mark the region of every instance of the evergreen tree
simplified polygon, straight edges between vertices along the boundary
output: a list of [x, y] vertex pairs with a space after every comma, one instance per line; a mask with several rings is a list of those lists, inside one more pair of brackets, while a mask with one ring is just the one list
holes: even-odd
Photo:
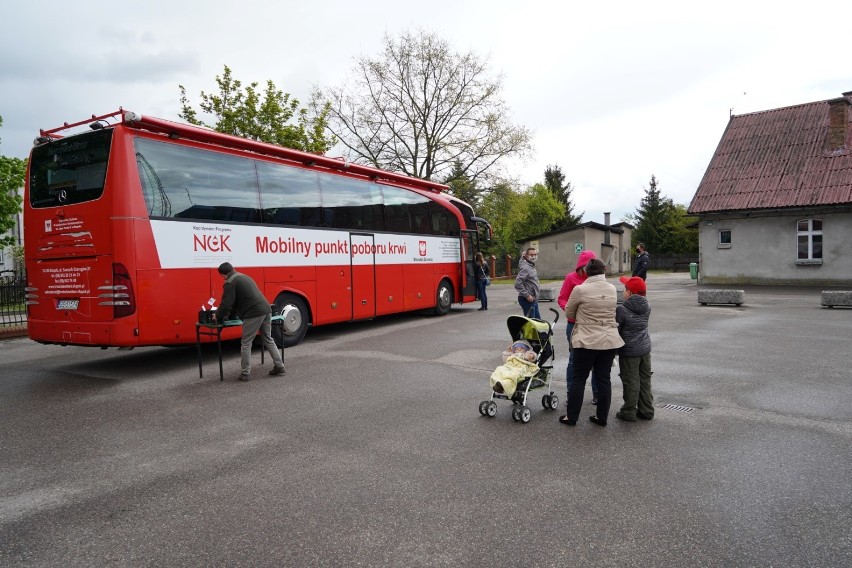
[[663, 196], [657, 186], [656, 176], [652, 175], [649, 186], [645, 191], [645, 195], [641, 200], [639, 208], [635, 211], [636, 228], [633, 234], [633, 245], [639, 242], [644, 243], [647, 250], [652, 254], [670, 254], [674, 245], [674, 237], [672, 233], [676, 211], [675, 205], [671, 199]]
[[571, 183], [565, 181], [565, 176], [558, 165], [548, 165], [545, 171], [545, 185], [553, 194], [556, 199], [565, 206], [565, 217], [557, 221], [551, 229], [556, 230], [556, 229], [573, 227], [582, 223], [582, 219], [584, 212], [574, 216], [574, 205], [571, 200], [571, 194], [572, 190]]

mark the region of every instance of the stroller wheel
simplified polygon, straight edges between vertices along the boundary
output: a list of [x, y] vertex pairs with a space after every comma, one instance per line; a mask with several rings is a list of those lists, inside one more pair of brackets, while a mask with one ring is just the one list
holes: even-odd
[[555, 410], [558, 408], [559, 404], [559, 397], [556, 395], [550, 395], [550, 409]]
[[518, 404], [513, 405], [512, 414], [512, 419], [517, 422], [521, 420], [521, 416], [520, 415], [522, 406]]
[[551, 408], [551, 395], [543, 395], [542, 398], [542, 405], [544, 409], [548, 409]]
[[489, 417], [494, 417], [496, 414], [497, 410], [497, 406], [495, 402], [493, 401], [488, 401], [487, 403], [486, 412], [485, 414]]
[[519, 412], [519, 420], [525, 424], [529, 422], [531, 417], [531, 412], [530, 408], [526, 406], [521, 406]]
[[479, 410], [480, 414], [484, 416], [487, 415], [487, 409], [489, 402], [490, 401], [482, 401], [479, 405]]

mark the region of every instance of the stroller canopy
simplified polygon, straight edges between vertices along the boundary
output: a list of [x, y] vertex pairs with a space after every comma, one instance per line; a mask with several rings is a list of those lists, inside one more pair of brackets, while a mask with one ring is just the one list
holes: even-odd
[[512, 315], [507, 318], [507, 326], [510, 334], [513, 340], [522, 339], [540, 341], [546, 341], [551, 331], [551, 324], [546, 321], [522, 316]]

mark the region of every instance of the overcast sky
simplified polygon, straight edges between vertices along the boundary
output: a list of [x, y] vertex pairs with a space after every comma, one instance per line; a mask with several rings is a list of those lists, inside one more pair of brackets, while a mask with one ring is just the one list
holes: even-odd
[[533, 130], [534, 156], [525, 164], [516, 164], [510, 171], [526, 185], [542, 181], [547, 164], [558, 164], [572, 185], [576, 213], [585, 212], [584, 221], [603, 221], [603, 211], [611, 211], [613, 223], [636, 209], [653, 173], [663, 194], [688, 205], [729, 119], [729, 113], [741, 114], [838, 97], [852, 89], [848, 31], [852, 16], [852, 1], [832, 0], [810, 3], [744, 0], [697, 3], [680, 1], [524, 2], [445, 0], [418, 2], [387, 0], [294, 2], [269, 0], [69, 1], [30, 0], [6, 3], [0, 22], [0, 154], [25, 158], [38, 131], [123, 108], [144, 114], [177, 120], [180, 83], [197, 105], [199, 91], [215, 91], [215, 77], [226, 63], [243, 83], [272, 81], [282, 90], [306, 102], [313, 88], [341, 84], [358, 56], [379, 54], [383, 36], [421, 27], [441, 34], [460, 52], [473, 51], [489, 60], [492, 72], [504, 76], [504, 96], [516, 122]]

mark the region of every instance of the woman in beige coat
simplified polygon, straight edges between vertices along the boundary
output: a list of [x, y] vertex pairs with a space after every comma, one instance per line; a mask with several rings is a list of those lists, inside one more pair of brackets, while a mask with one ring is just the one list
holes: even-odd
[[588, 278], [584, 283], [574, 288], [565, 307], [566, 317], [576, 321], [571, 338], [574, 356], [574, 375], [567, 402], [567, 414], [559, 419], [561, 423], [574, 426], [580, 414], [586, 382], [590, 372], [594, 369], [598, 384], [598, 400], [596, 414], [589, 418], [595, 425], [606, 426], [611, 402], [611, 389], [610, 374], [616, 350], [625, 344], [619, 334], [615, 316], [617, 301], [616, 288], [605, 280], [606, 265], [599, 259], [591, 259], [586, 267]]

